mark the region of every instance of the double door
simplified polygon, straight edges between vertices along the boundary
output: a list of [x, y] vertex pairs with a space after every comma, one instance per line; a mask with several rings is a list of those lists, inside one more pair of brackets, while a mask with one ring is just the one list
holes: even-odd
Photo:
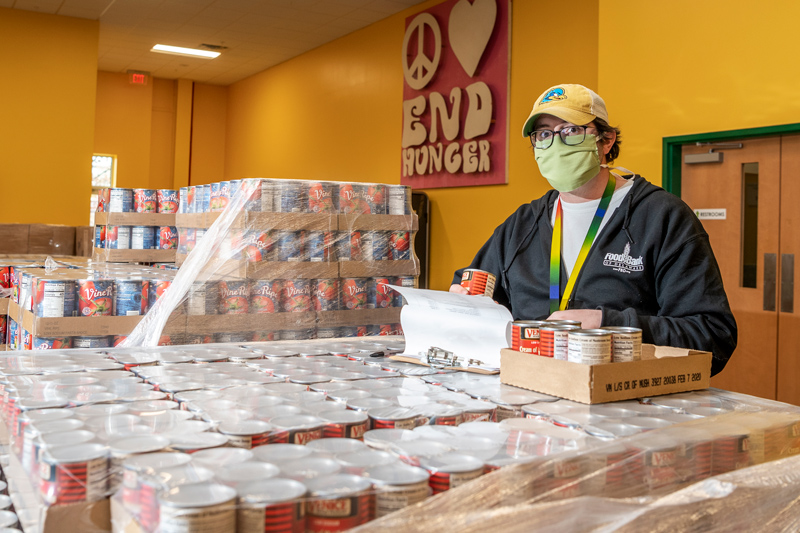
[[[711, 380], [712, 386], [793, 404], [800, 405], [800, 320], [795, 304], [797, 297], [794, 283], [800, 251], [800, 136], [778, 136], [723, 143], [719, 145], [683, 146], [681, 196], [699, 215], [708, 234], [721, 270], [726, 291], [738, 325], [739, 336], [738, 345], [725, 370]], [[713, 162], [691, 162], [693, 154], [698, 159]]]

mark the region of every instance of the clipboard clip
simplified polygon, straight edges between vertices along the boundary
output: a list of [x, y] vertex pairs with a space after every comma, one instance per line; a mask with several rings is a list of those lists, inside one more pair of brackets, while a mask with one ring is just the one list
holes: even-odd
[[442, 369], [450, 367], [458, 367], [467, 368], [471, 366], [479, 366], [485, 364], [481, 361], [476, 359], [467, 359], [456, 356], [453, 352], [437, 347], [432, 346], [428, 349], [425, 360], [427, 364], [434, 368]]

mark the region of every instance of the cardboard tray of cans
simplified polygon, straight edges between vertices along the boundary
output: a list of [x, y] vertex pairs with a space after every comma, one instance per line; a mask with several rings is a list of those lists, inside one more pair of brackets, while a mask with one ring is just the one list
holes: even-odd
[[[19, 516], [61, 516], [58, 508], [83, 510], [112, 501], [111, 524], [65, 515], [71, 522], [60, 526], [81, 531], [195, 531], [202, 524], [225, 532], [262, 530], [266, 521], [277, 520], [289, 530], [341, 530], [358, 526], [374, 531], [446, 529], [445, 523], [462, 532], [462, 520], [486, 520], [496, 512], [507, 518], [535, 504], [580, 502], [585, 507], [592, 497], [619, 499], [635, 506], [719, 476], [775, 461], [776, 466], [800, 453], [800, 408], [716, 389], [593, 407], [501, 384], [499, 377], [439, 371], [387, 360], [381, 355], [402, 349], [400, 337], [306, 341], [126, 350], [115, 349], [32, 353], [0, 360], [0, 416], [9, 429], [9, 453], [17, 456], [13, 485], [31, 478], [40, 498], [33, 505], [18, 505]], [[726, 497], [715, 483], [709, 502]], [[79, 468], [86, 472], [86, 484], [74, 481]], [[604, 506], [606, 521], [614, 500]], [[555, 521], [567, 519], [542, 511]], [[26, 532], [38, 526], [24, 521]]]
[[103, 226], [112, 225], [135, 226], [176, 226], [176, 214], [172, 213], [157, 213], [95, 212], [95, 225]]
[[158, 249], [109, 249], [93, 247], [92, 259], [97, 262], [113, 262], [136, 263], [151, 263], [172, 262], [176, 262], [176, 250], [172, 249], [168, 250]]
[[506, 349], [501, 350], [501, 379], [503, 383], [587, 404], [603, 403], [645, 397], [649, 397], [707, 388], [710, 384], [710, 378], [712, 354], [708, 352], [643, 344], [641, 360], [598, 364], [582, 364]]

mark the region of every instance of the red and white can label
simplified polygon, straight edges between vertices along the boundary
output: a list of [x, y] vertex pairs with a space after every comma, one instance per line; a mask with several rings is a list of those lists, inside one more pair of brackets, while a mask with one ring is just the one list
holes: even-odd
[[461, 286], [467, 289], [469, 295], [483, 295], [492, 297], [493, 295], [496, 279], [495, 275], [489, 272], [477, 269], [465, 269], [462, 275]]
[[345, 531], [367, 522], [372, 519], [373, 507], [372, 495], [364, 495], [345, 498], [313, 500], [307, 501], [307, 516], [306, 531], [316, 533], [324, 533]]
[[274, 533], [304, 533], [306, 529], [305, 509], [302, 502], [290, 502], [255, 508], [251, 507], [241, 507], [238, 512], [237, 523], [237, 529], [240, 531]]

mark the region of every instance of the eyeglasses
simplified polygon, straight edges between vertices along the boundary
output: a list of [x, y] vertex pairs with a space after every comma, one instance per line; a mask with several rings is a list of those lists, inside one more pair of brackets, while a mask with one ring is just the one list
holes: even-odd
[[556, 135], [560, 136], [562, 142], [566, 145], [572, 146], [581, 144], [584, 140], [589, 126], [579, 126], [569, 125], [557, 131], [545, 129], [537, 130], [533, 131], [530, 135], [531, 143], [535, 149], [545, 150], [552, 146], [554, 139]]

